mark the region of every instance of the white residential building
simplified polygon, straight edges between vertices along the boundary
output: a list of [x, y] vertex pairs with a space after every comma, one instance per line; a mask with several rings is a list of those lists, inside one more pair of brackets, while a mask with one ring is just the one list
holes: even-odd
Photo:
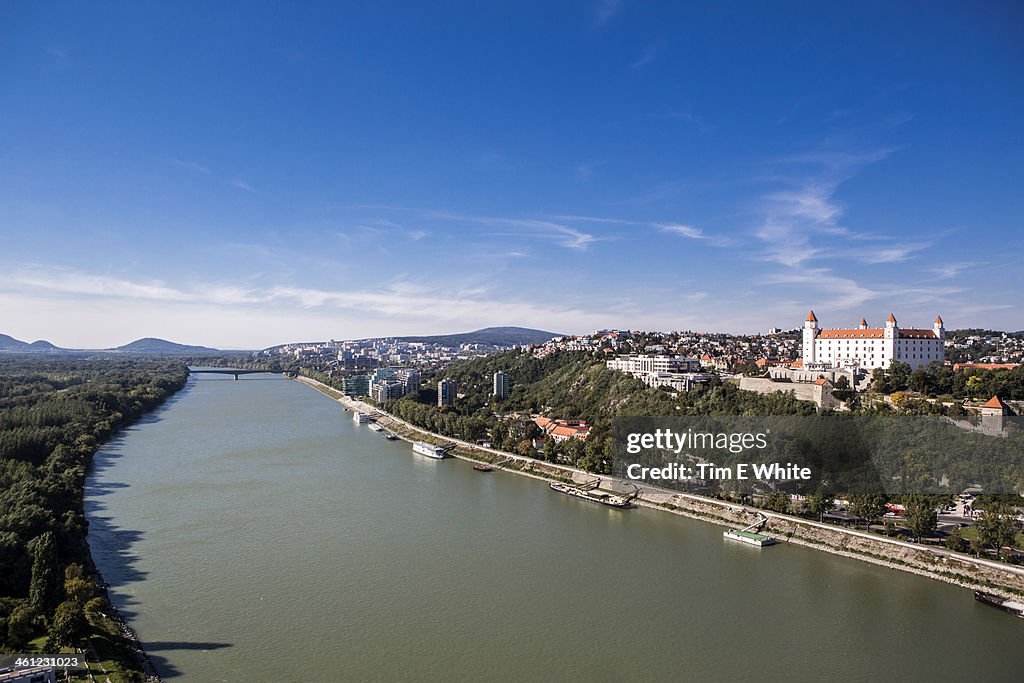
[[439, 407], [454, 405], [457, 389], [457, 382], [452, 379], [441, 379], [437, 385], [437, 398]]
[[700, 359], [661, 354], [653, 355], [646, 354], [642, 355], [623, 355], [606, 362], [607, 368], [624, 372], [640, 379], [649, 387], [668, 387], [675, 391], [688, 391], [696, 383], [707, 381], [708, 377], [700, 372], [701, 366]]
[[500, 370], [493, 374], [493, 395], [499, 399], [504, 399], [508, 398], [510, 391], [510, 383], [508, 375], [504, 371]]

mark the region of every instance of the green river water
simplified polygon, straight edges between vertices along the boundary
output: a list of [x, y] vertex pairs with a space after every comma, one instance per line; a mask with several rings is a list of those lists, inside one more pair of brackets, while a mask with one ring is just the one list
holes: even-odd
[[124, 432], [99, 452], [85, 493], [92, 551], [119, 607], [134, 626], [165, 680], [189, 681], [789, 680], [800, 681], [950, 680], [1021, 681], [1024, 621], [976, 603], [968, 590], [787, 544], [761, 549], [724, 541], [720, 527], [646, 509], [613, 510], [553, 493], [544, 482], [505, 473], [477, 473], [465, 461], [428, 459], [353, 422], [338, 403], [298, 382], [260, 374], [237, 380], [213, 376], [197, 379], [147, 419]]

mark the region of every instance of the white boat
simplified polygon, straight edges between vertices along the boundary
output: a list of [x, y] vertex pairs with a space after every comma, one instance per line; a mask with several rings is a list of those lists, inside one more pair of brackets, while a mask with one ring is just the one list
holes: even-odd
[[446, 450], [433, 444], [422, 442], [414, 442], [413, 447], [413, 452], [437, 459], [443, 459], [447, 457]]
[[353, 421], [360, 424], [368, 423], [370, 421], [368, 414], [361, 411], [357, 411], [353, 413]]
[[384, 427], [379, 424], [375, 423], [371, 423], [370, 425], [369, 423], [369, 429], [376, 432], [380, 432], [384, 431]]

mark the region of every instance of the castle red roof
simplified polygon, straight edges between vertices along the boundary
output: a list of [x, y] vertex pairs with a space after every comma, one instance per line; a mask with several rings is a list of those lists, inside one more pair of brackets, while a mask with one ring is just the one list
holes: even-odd
[[[821, 331], [818, 336], [819, 339], [878, 339], [884, 337], [884, 330], [880, 328], [869, 328], [867, 329], [826, 329]], [[933, 330], [915, 329], [907, 328], [898, 330], [898, 338], [922, 338], [934, 339], [936, 336]]]
[[935, 332], [931, 329], [914, 329], [908, 328], [904, 329], [900, 328], [899, 331], [899, 337], [904, 338], [929, 338], [933, 339], [936, 338]]
[[806, 321], [810, 321], [817, 322], [817, 319], [812, 309], [810, 311], [806, 319]]
[[881, 329], [875, 328], [873, 329], [827, 329], [820, 332], [818, 338], [823, 339], [865, 339], [882, 338], [885, 332]]

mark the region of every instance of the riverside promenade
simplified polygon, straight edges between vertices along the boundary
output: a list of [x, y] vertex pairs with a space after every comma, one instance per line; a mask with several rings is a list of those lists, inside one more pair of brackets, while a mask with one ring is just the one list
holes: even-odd
[[633, 485], [639, 485], [643, 493], [634, 501], [635, 505], [674, 513], [728, 527], [745, 526], [763, 515], [769, 519], [765, 531], [774, 535], [776, 540], [789, 542], [958, 585], [971, 589], [982, 589], [1009, 597], [1024, 596], [1024, 568], [953, 552], [948, 550], [902, 541], [871, 533], [756, 508], [749, 509], [741, 505], [707, 497], [634, 482], [609, 475], [598, 475], [567, 466], [550, 463], [430, 432], [409, 423], [365, 402], [345, 395], [337, 390], [311, 378], [300, 376], [296, 379], [335, 399], [346, 408], [378, 415], [377, 421], [406, 441], [421, 440], [436, 443], [455, 443], [452, 456], [473, 462], [492, 462], [492, 458], [509, 459], [503, 470], [537, 479], [583, 483], [601, 477], [600, 489], [622, 495], [634, 493]]

